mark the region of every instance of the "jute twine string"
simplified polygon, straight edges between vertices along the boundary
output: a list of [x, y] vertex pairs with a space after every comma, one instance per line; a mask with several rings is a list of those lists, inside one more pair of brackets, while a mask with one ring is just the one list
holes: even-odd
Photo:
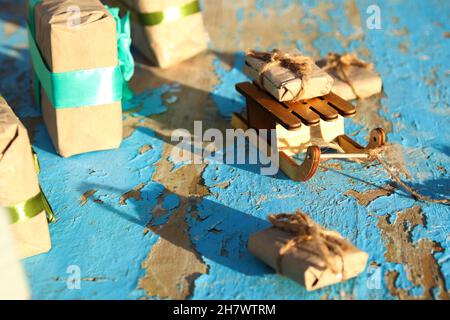
[[[345, 278], [344, 253], [349, 247], [348, 243], [342, 238], [336, 236], [336, 232], [330, 231], [317, 224], [306, 214], [298, 210], [293, 214], [271, 214], [268, 218], [272, 225], [277, 228], [292, 234], [294, 236], [286, 242], [279, 251], [276, 263], [276, 269], [277, 273], [282, 274], [282, 258], [290, 251], [301, 246], [304, 242], [308, 241], [313, 248], [315, 253], [324, 261], [326, 267], [341, 278], [342, 282]], [[337, 255], [340, 257], [342, 262], [340, 271], [336, 266], [333, 257]]]
[[259, 80], [262, 87], [263, 83], [263, 76], [268, 70], [278, 65], [289, 70], [294, 73], [297, 77], [301, 79], [301, 89], [295, 94], [288, 89], [294, 98], [290, 101], [300, 101], [305, 88], [305, 83], [312, 70], [314, 62], [310, 57], [299, 54], [291, 54], [283, 52], [277, 49], [275, 49], [270, 52], [262, 52], [251, 50], [246, 50], [246, 56], [248, 56], [262, 61], [265, 63], [263, 67], [259, 72], [260, 79]]
[[371, 70], [373, 69], [373, 64], [365, 62], [357, 57], [355, 53], [348, 53], [341, 55], [334, 52], [330, 52], [327, 56], [326, 64], [323, 68], [324, 72], [325, 71], [335, 70], [338, 78], [343, 81], [349, 85], [354, 95], [359, 99], [361, 98], [357, 92], [355, 87], [348, 74], [350, 66], [353, 66]]
[[448, 205], [450, 204], [450, 199], [435, 199], [421, 194], [416, 190], [411, 187], [401, 180], [400, 175], [395, 171], [391, 167], [381, 156], [382, 150], [383, 152], [384, 147], [378, 147], [380, 148], [371, 149], [367, 151], [368, 154], [371, 160], [377, 160], [382, 166], [385, 170], [395, 182], [406, 190], [415, 200], [420, 201], [443, 204]]

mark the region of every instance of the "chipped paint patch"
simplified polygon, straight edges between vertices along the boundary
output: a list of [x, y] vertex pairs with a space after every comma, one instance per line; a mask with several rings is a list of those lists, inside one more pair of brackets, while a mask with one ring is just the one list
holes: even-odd
[[91, 189], [85, 192], [81, 195], [79, 201], [80, 199], [80, 206], [84, 206], [87, 202], [89, 198], [93, 196], [97, 191], [96, 189]]
[[[180, 203], [173, 211], [168, 221], [160, 225], [149, 224], [149, 229], [160, 237], [150, 252], [147, 258], [142, 265], [147, 274], [139, 282], [139, 287], [145, 290], [149, 296], [156, 296], [162, 298], [185, 299], [191, 296], [193, 292], [195, 279], [208, 272], [208, 268], [194, 247], [190, 238], [190, 227], [187, 221], [188, 213], [195, 209], [196, 205], [201, 198], [209, 194], [209, 190], [203, 183], [202, 175], [205, 165], [188, 164], [174, 170], [174, 164], [168, 160], [173, 146], [165, 144], [161, 160], [157, 163], [157, 167], [152, 179], [162, 184], [165, 188], [165, 192], [161, 195], [159, 202], [161, 207], [163, 199], [171, 194], [177, 194], [180, 199]], [[158, 212], [153, 212], [160, 216], [166, 212], [162, 209]]]
[[388, 184], [376, 189], [371, 189], [363, 192], [359, 192], [352, 189], [351, 189], [344, 193], [344, 195], [349, 196], [351, 196], [357, 200], [358, 204], [363, 206], [367, 206], [373, 201], [378, 198], [391, 195], [394, 191], [394, 187], [392, 185]]
[[192, 294], [194, 289], [194, 282], [200, 275], [208, 272], [208, 268], [194, 248], [189, 237], [190, 233], [188, 224], [186, 222], [186, 214], [192, 204], [185, 199], [173, 213], [169, 220], [164, 225], [156, 227], [150, 227], [151, 231], [159, 235], [159, 239], [150, 252], [147, 258], [142, 265], [146, 272], [145, 276], [139, 280], [139, 287], [145, 290], [149, 296], [155, 296], [160, 298], [181, 299], [189, 298]]
[[139, 148], [138, 153], [142, 155], [143, 154], [148, 151], [153, 149], [153, 147], [151, 145], [147, 144], [143, 145], [143, 146]]
[[223, 181], [225, 182], [218, 183], [213, 185], [213, 187], [222, 188], [220, 189], [225, 189], [229, 187], [230, 185], [230, 181]]
[[141, 183], [135, 187], [131, 190], [125, 193], [121, 196], [119, 201], [119, 205], [125, 205], [127, 204], [127, 200], [131, 198], [136, 200], [137, 201], [142, 200], [141, 193], [141, 189], [146, 185], [143, 183]]
[[[418, 226], [425, 226], [426, 222], [421, 207], [415, 206], [398, 212], [394, 222], [390, 223], [390, 215], [385, 215], [379, 218], [378, 225], [381, 231], [386, 247], [385, 259], [389, 262], [402, 264], [406, 271], [408, 280], [416, 287], [420, 287], [423, 292], [420, 296], [410, 294], [410, 288], [398, 288], [396, 285], [396, 280], [400, 274], [396, 271], [388, 271], [386, 275], [386, 280], [388, 288], [391, 294], [401, 299], [430, 299], [434, 298], [445, 299], [449, 299], [449, 295], [446, 288], [445, 281], [439, 266], [434, 256], [434, 253], [444, 251], [440, 244], [427, 238], [423, 238], [415, 242], [412, 241], [411, 236], [414, 228]], [[435, 297], [433, 292], [436, 288], [438, 292]]]

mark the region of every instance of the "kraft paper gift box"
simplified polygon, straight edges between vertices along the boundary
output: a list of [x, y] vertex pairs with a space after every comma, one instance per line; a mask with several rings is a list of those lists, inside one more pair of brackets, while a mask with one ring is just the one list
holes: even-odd
[[[370, 64], [358, 59], [355, 55], [338, 55], [334, 56], [331, 52], [331, 58], [334, 59], [344, 57], [344, 62], [346, 57], [349, 56], [348, 65], [342, 65], [344, 70], [335, 67], [327, 68], [327, 59], [317, 60], [317, 64], [331, 75], [334, 79], [334, 83], [331, 91], [346, 100], [353, 100], [359, 98], [367, 98], [373, 95], [380, 93], [382, 89], [382, 81], [380, 76], [373, 68], [372, 64]], [[345, 76], [342, 72], [346, 72]]]
[[327, 236], [338, 240], [344, 249], [341, 255], [332, 253], [330, 257], [330, 262], [338, 272], [334, 271], [328, 267], [322, 256], [318, 254], [318, 246], [314, 239], [302, 241], [287, 252], [280, 258], [280, 250], [291, 240], [296, 237], [292, 233], [274, 226], [256, 233], [249, 236], [248, 247], [249, 252], [271, 267], [277, 270], [277, 263], [280, 268], [280, 272], [284, 275], [303, 285], [309, 291], [340, 282], [347, 279], [354, 277], [364, 270], [369, 256], [364, 252], [354, 246], [337, 232], [323, 229], [320, 225], [316, 226], [324, 231]]
[[0, 96], [0, 207], [4, 207], [8, 213], [14, 217], [10, 228], [16, 240], [16, 248], [19, 259], [50, 251], [51, 244], [46, 214], [36, 170], [36, 163], [31, 148], [27, 130], [2, 98]]
[[9, 227], [9, 221], [6, 210], [0, 207], [0, 300], [23, 300], [31, 298], [25, 274], [20, 262], [17, 257], [15, 250], [15, 243]]
[[186, 0], [104, 0], [104, 2], [113, 6], [119, 6], [131, 12], [131, 22], [133, 45], [153, 64], [162, 68], [166, 68], [188, 59], [207, 49], [208, 43], [208, 37], [204, 27], [202, 14], [200, 10], [199, 1]]
[[[262, 88], [263, 88], [279, 101], [290, 101], [296, 98], [300, 100], [308, 99], [325, 95], [329, 93], [333, 85], [333, 78], [321, 69], [313, 62], [310, 74], [303, 80], [292, 71], [279, 65], [276, 65], [270, 68], [261, 75], [260, 73], [266, 62], [254, 57], [247, 55], [245, 61], [244, 72], [250, 77]], [[296, 49], [291, 49], [286, 51], [286, 53], [293, 56], [302, 54]], [[297, 98], [297, 96], [302, 89], [303, 91]]]
[[[43, 118], [56, 150], [62, 157], [93, 151], [118, 148], [122, 140], [122, 122], [121, 93], [117, 92], [122, 82], [118, 56], [118, 39], [115, 19], [99, 0], [29, 0], [30, 46], [34, 71], [39, 78], [40, 90], [36, 97], [41, 105]], [[52, 86], [47, 83], [50, 78], [55, 79]], [[37, 47], [33, 54], [33, 46]], [[65, 84], [60, 80], [64, 77]]]

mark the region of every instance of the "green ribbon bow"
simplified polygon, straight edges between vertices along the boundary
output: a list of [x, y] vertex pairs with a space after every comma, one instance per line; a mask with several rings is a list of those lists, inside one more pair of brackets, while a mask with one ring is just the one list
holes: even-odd
[[134, 72], [134, 62], [130, 50], [131, 40], [129, 22], [129, 17], [120, 18], [110, 11], [116, 21], [116, 25], [118, 44], [118, 52], [119, 62], [118, 66], [56, 73], [49, 71], [46, 64], [43, 59], [35, 40], [35, 7], [43, 0], [29, 0], [28, 5], [28, 30], [29, 46], [36, 80], [34, 90], [36, 99], [40, 105], [41, 101], [40, 96], [40, 86], [42, 86], [51, 102], [55, 108], [70, 108], [95, 105], [108, 104], [124, 99], [132, 99], [132, 92], [129, 88], [127, 82], [132, 76]]
[[133, 57], [130, 50], [132, 41], [131, 39], [130, 18], [130, 14], [128, 11], [123, 18], [120, 18], [120, 8], [112, 8], [105, 5], [107, 9], [116, 21], [116, 26], [118, 46], [118, 54], [119, 64], [123, 77], [125, 80], [123, 84], [123, 98], [128, 101], [134, 96], [131, 90], [128, 85], [128, 82], [132, 77], [134, 73], [134, 68], [135, 66]]

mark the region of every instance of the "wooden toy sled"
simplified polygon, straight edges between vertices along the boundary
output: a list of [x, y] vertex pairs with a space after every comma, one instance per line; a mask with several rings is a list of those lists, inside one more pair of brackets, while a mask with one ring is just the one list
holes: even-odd
[[[237, 91], [246, 97], [247, 106], [246, 115], [234, 113], [231, 122], [232, 128], [245, 130], [249, 128], [257, 129], [275, 129], [280, 169], [290, 178], [297, 181], [305, 181], [311, 178], [316, 172], [321, 160], [337, 158], [370, 160], [366, 151], [382, 146], [386, 140], [386, 133], [382, 128], [373, 129], [370, 134], [370, 140], [365, 148], [344, 134], [344, 117], [352, 117], [357, 113], [354, 106], [333, 93], [321, 97], [295, 102], [279, 102], [256, 85], [249, 82], [236, 84]], [[303, 163], [298, 164], [291, 156], [306, 152]], [[322, 153], [320, 147], [337, 150], [335, 153]], [[270, 145], [271, 138], [270, 134], [266, 142]]]

